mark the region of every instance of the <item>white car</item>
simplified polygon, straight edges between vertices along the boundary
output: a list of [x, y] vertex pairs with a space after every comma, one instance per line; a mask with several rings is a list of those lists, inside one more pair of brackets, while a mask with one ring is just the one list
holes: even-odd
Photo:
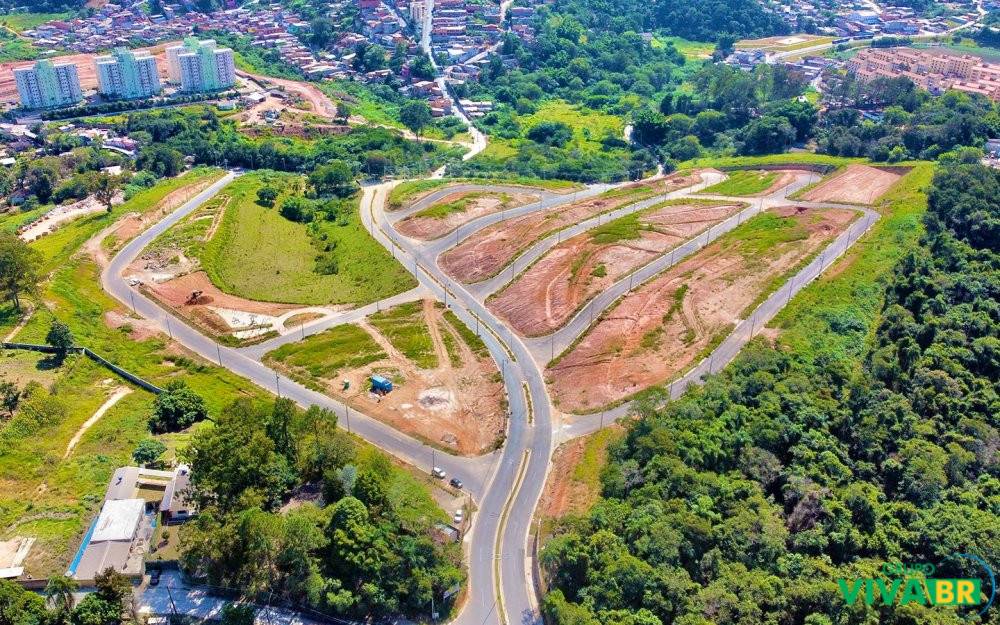
[[438, 467], [434, 467], [431, 473], [434, 478], [442, 479], [446, 477], [446, 472], [442, 469]]
[[454, 517], [454, 523], [457, 524], [461, 524], [463, 520], [463, 509], [459, 509], [455, 512]]

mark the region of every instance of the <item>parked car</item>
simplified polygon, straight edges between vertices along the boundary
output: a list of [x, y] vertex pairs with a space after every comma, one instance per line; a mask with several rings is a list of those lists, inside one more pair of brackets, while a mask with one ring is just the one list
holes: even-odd
[[454, 517], [454, 522], [456, 525], [460, 525], [462, 523], [463, 519], [463, 509], [459, 509], [455, 512]]
[[161, 575], [161, 570], [159, 569], [152, 570], [150, 575], [149, 586], [156, 586], [159, 584]]
[[450, 481], [450, 485], [455, 488], [458, 489], [462, 489], [464, 485], [463, 484], [463, 483], [460, 479], [456, 478], [452, 478]]
[[446, 472], [442, 469], [438, 467], [434, 467], [431, 473], [435, 478], [442, 479], [446, 477]]

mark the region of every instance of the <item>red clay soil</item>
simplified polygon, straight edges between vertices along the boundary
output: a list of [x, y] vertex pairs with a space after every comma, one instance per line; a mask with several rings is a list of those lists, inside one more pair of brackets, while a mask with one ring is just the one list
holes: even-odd
[[[624, 239], [605, 244], [595, 243], [590, 232], [580, 234], [556, 246], [513, 283], [488, 302], [488, 308], [522, 335], [535, 336], [547, 334], [561, 327], [587, 301], [636, 269], [648, 263], [739, 210], [739, 204], [720, 204], [712, 206], [689, 204], [668, 205], [646, 213], [638, 219], [649, 230], [640, 230], [639, 239]], [[605, 271], [594, 272], [601, 266]]]
[[[675, 175], [665, 179], [637, 183], [611, 191], [610, 197], [604, 194], [504, 221], [487, 227], [440, 256], [439, 264], [443, 271], [454, 279], [467, 283], [482, 281], [496, 275], [512, 259], [539, 239], [557, 230], [629, 204], [666, 192], [695, 184], [701, 177], [695, 172], [684, 176]], [[640, 189], [637, 193], [621, 193], [629, 189]]]
[[787, 274], [846, 228], [858, 216], [855, 211], [844, 209], [807, 209], [784, 207], [770, 211], [794, 221], [796, 235], [761, 252], [754, 249], [754, 239], [738, 241], [727, 235], [635, 290], [610, 311], [560, 360], [545, 371], [554, 403], [564, 412], [590, 411], [627, 398], [647, 388], [665, 382], [694, 363], [718, 337], [723, 336], [747, 313], [746, 309], [775, 288], [774, 279]]
[[436, 217], [421, 215], [424, 211], [419, 211], [403, 219], [394, 226], [400, 234], [419, 240], [432, 240], [447, 235], [466, 223], [483, 216], [518, 207], [538, 201], [538, 195], [502, 192], [460, 191], [446, 196], [426, 210], [442, 205], [453, 203], [468, 197], [465, 210], [452, 212], [442, 217]]
[[[197, 271], [160, 283], [152, 283], [145, 285], [156, 297], [170, 306], [181, 311], [211, 306], [272, 316], [278, 316], [290, 310], [301, 308], [301, 306], [255, 301], [224, 293], [215, 286], [204, 271]], [[199, 290], [203, 292], [194, 305], [187, 303], [193, 292]]]
[[879, 198], [895, 184], [909, 169], [900, 167], [880, 168], [857, 164], [851, 164], [843, 172], [802, 194], [802, 199], [817, 202], [844, 202], [860, 204], [870, 204]]

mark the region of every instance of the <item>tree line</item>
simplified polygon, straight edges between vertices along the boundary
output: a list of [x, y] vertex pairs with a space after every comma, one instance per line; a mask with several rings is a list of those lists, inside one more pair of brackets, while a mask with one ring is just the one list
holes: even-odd
[[764, 623], [815, 625], [866, 623], [959, 623], [967, 613], [951, 606], [845, 604], [835, 580], [878, 577], [883, 562], [934, 562], [939, 578], [982, 577], [975, 564], [944, 558], [953, 553], [973, 553], [987, 562], [1000, 562], [1000, 306], [1000, 173], [977, 164], [957, 161], [942, 166], [929, 189], [924, 238], [899, 261], [885, 289], [881, 313], [871, 328], [851, 313], [827, 320], [829, 332], [858, 347], [854, 350], [822, 349], [794, 355], [757, 341], [720, 375], [660, 409], [656, 398], [643, 406], [601, 471], [602, 497], [584, 516], [564, 519], [541, 555], [550, 590], [542, 605], [548, 621], [558, 625]]

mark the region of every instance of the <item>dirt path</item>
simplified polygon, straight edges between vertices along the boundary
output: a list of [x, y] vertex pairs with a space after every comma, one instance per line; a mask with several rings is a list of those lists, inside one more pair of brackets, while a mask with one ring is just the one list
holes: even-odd
[[11, 342], [18, 333], [25, 327], [34, 311], [34, 308], [30, 302], [25, 302], [24, 306], [25, 310], [21, 318], [18, 322], [4, 338], [4, 342]]
[[131, 393], [133, 389], [123, 387], [116, 390], [94, 414], [85, 422], [81, 426], [69, 442], [62, 459], [65, 459], [69, 456], [84, 434], [112, 408], [119, 401], [127, 395]]

